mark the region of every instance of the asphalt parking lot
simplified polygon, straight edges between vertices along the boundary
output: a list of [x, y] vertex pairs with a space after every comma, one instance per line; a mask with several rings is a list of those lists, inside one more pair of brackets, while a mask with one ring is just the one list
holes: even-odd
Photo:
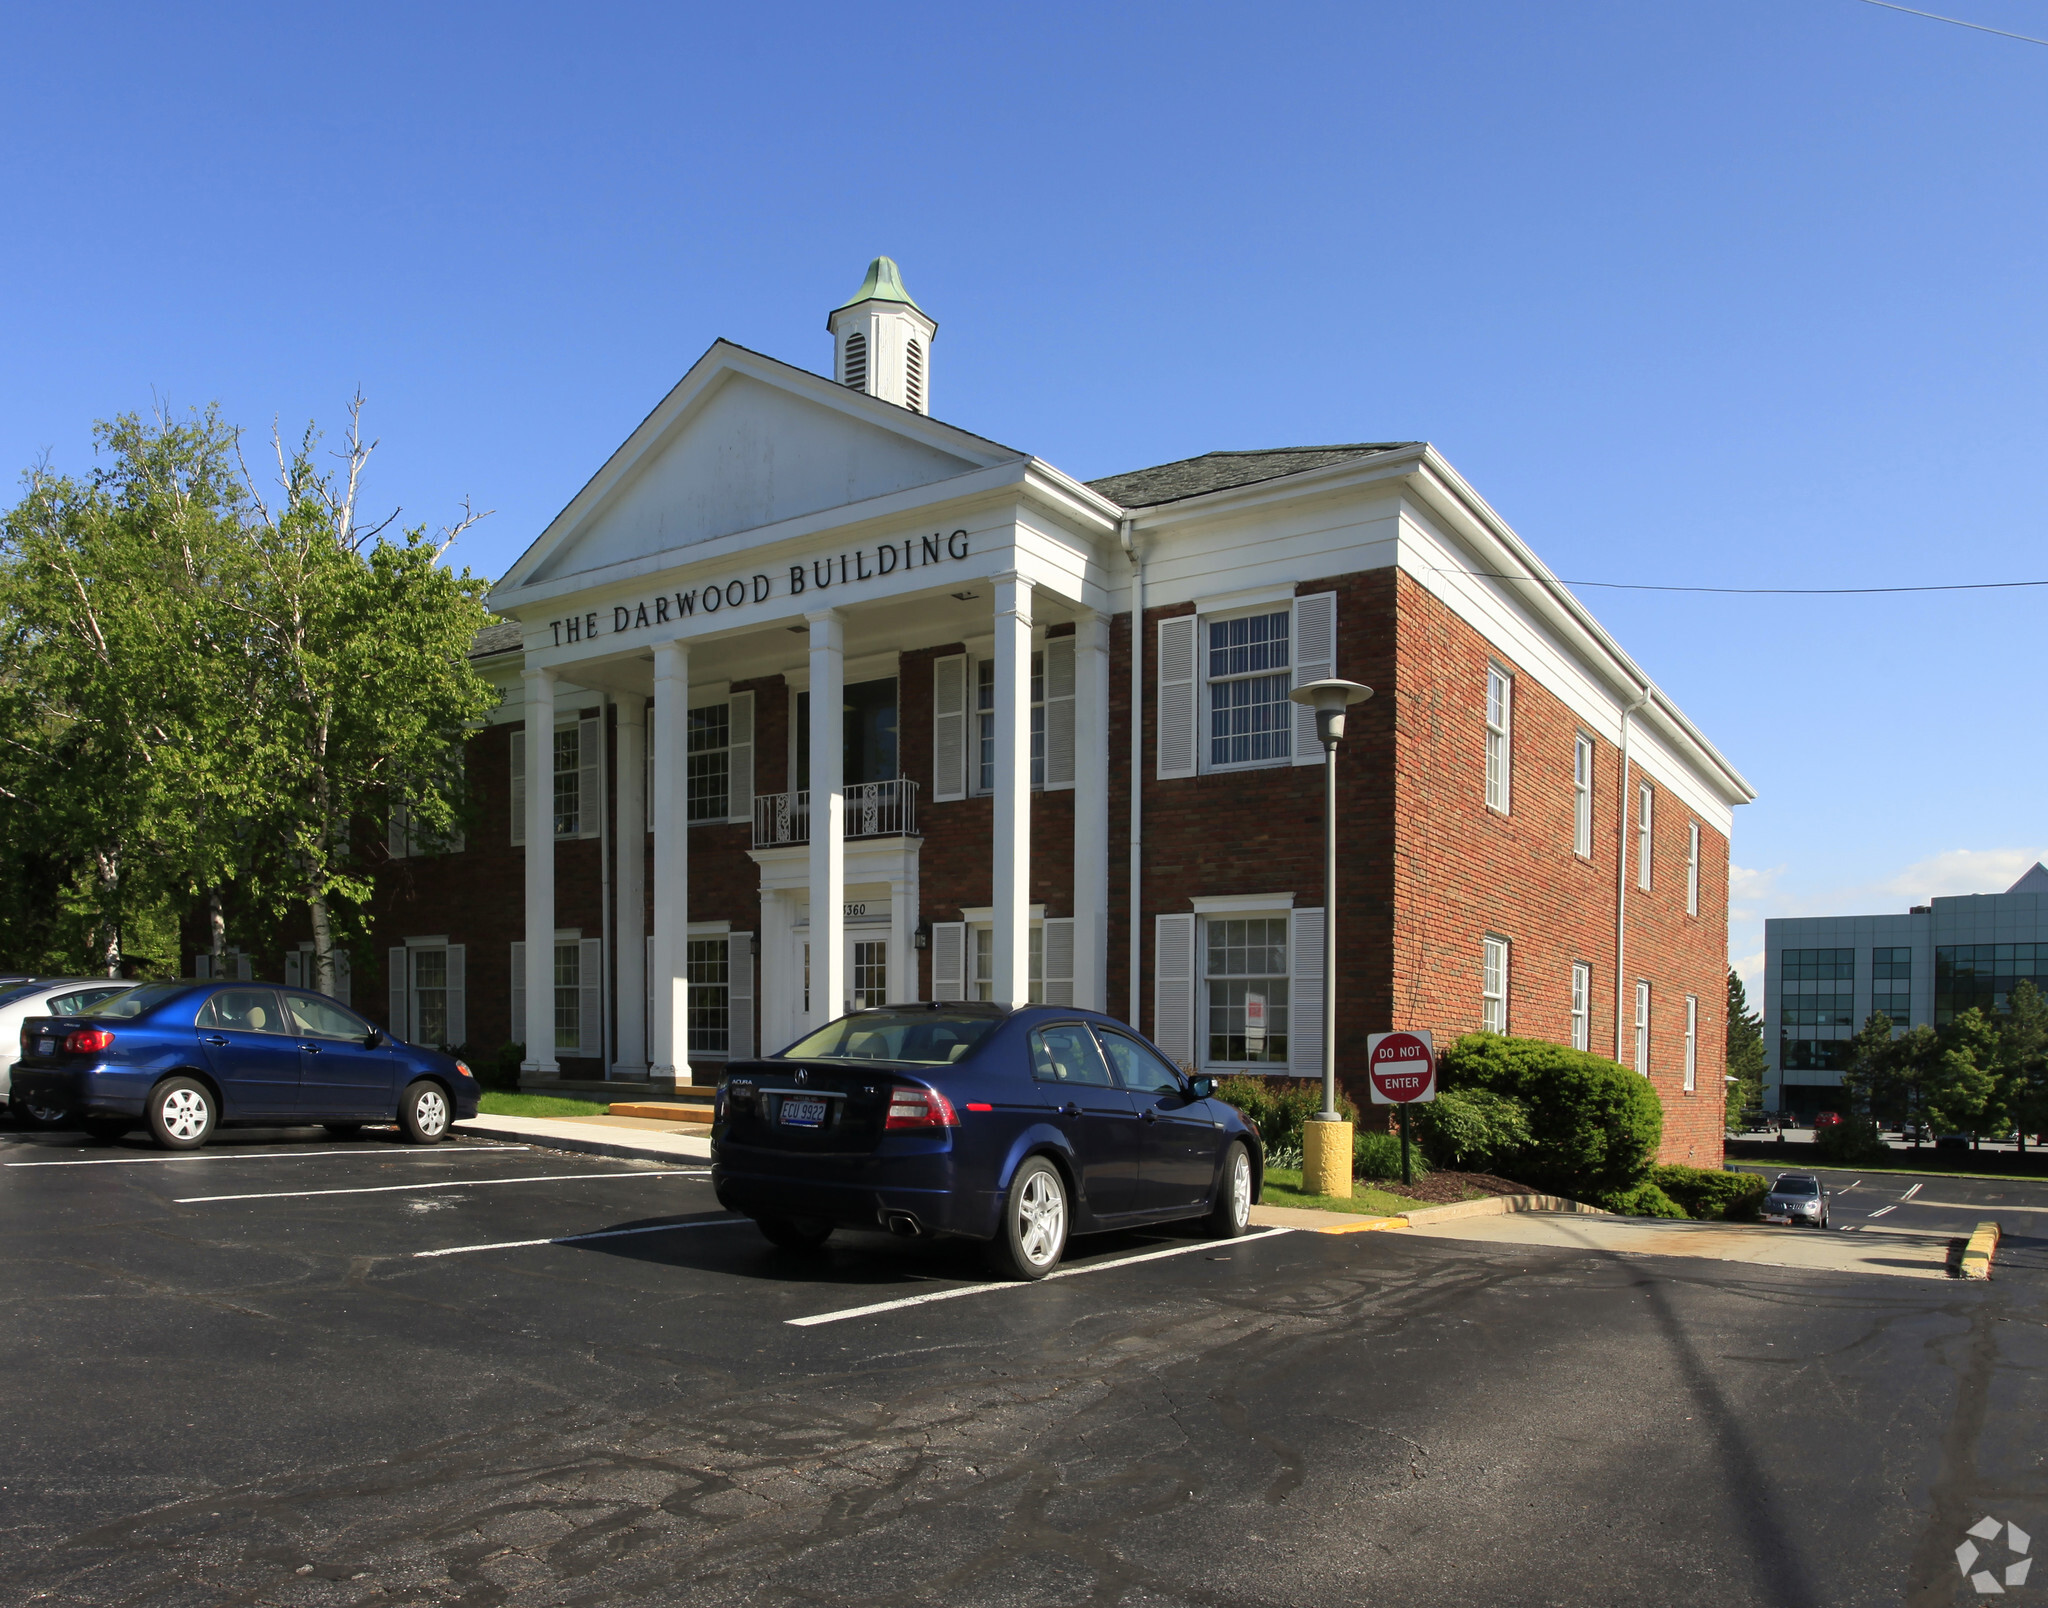
[[[1292, 1604], [1945, 1603], [1977, 1600], [1954, 1563], [1965, 1530], [1988, 1514], [2048, 1536], [2039, 1400], [2048, 1336], [2040, 1231], [2014, 1230], [1989, 1285], [1401, 1235], [1276, 1233], [1225, 1244], [1160, 1234], [1081, 1243], [1068, 1278], [991, 1287], [965, 1249], [851, 1235], [811, 1261], [778, 1252], [719, 1210], [701, 1170], [464, 1142], [421, 1151], [384, 1139], [232, 1134], [195, 1157], [0, 1134], [8, 1391], [0, 1514], [10, 1546], [0, 1601], [93, 1603]], [[2010, 1216], [2028, 1222], [2030, 1186], [1943, 1179], [1942, 1199], [2006, 1190]]]

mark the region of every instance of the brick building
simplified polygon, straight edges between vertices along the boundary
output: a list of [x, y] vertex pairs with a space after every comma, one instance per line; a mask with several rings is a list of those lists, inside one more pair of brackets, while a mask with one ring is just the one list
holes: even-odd
[[1339, 1037], [1348, 1054], [1372, 1029], [1426, 1025], [1444, 1037], [1484, 1026], [1581, 1045], [1646, 1071], [1666, 1103], [1666, 1159], [1719, 1161], [1729, 827], [1750, 787], [1431, 445], [1415, 441], [1215, 453], [1084, 484], [1040, 460], [929, 417], [931, 322], [882, 258], [852, 301], [831, 315], [835, 377], [829, 380], [718, 341], [599, 470], [497, 586], [474, 662], [505, 696], [468, 754], [475, 823], [459, 843], [428, 849], [394, 832], [376, 911], [391, 1022], [414, 1039], [526, 1046], [526, 1082], [709, 1083], [723, 1060], [780, 1045], [851, 1004], [936, 996], [1071, 1002], [1131, 1018], [1176, 1058], [1221, 1071], [1315, 1074], [1321, 1064], [1321, 749], [1290, 688], [1334, 673], [1372, 686], [1341, 753]]

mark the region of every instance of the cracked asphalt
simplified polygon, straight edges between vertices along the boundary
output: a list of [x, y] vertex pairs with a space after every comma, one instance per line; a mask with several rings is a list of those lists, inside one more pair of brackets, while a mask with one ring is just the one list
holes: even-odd
[[[1, 1601], [108, 1605], [331, 1604], [1163, 1605], [1928, 1604], [1977, 1601], [1952, 1554], [1987, 1513], [2048, 1538], [2041, 1402], [2048, 1347], [2048, 1248], [2034, 1227], [2011, 1228], [1992, 1283], [1966, 1284], [1371, 1234], [1288, 1234], [1224, 1244], [1153, 1234], [1081, 1243], [1074, 1264], [1099, 1270], [1040, 1285], [986, 1288], [965, 1250], [852, 1235], [811, 1261], [778, 1252], [718, 1209], [702, 1176], [682, 1170], [464, 1143], [417, 1151], [372, 1134], [352, 1146], [298, 1132], [230, 1135], [196, 1159], [164, 1162], [144, 1148], [0, 1134], [7, 1376], [0, 1476]], [[790, 1321], [921, 1295], [945, 1298], [808, 1327]]]

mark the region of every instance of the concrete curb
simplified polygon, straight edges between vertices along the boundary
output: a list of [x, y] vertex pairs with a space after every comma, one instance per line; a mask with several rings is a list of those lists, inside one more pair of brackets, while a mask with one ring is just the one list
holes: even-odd
[[689, 1165], [709, 1161], [710, 1147], [708, 1138], [646, 1131], [643, 1137], [629, 1137], [634, 1130], [596, 1127], [581, 1119], [526, 1118], [483, 1115], [453, 1124], [453, 1131], [499, 1139], [524, 1141], [563, 1151], [623, 1159], [655, 1161]]
[[1463, 1218], [1529, 1212], [1547, 1212], [1610, 1216], [1615, 1214], [1564, 1197], [1536, 1194], [1515, 1194], [1410, 1210], [1399, 1215], [1411, 1223], [1450, 1221]]
[[1967, 1279], [1989, 1280], [1994, 1254], [2002, 1236], [2001, 1225], [1995, 1221], [1982, 1221], [1970, 1235], [1961, 1256], [1957, 1275]]

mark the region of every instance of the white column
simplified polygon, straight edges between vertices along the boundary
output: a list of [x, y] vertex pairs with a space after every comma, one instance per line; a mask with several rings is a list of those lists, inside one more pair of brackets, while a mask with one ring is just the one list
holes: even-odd
[[530, 668], [523, 673], [526, 771], [525, 874], [525, 937], [526, 1051], [521, 1070], [548, 1075], [560, 1074], [556, 1058], [554, 954], [555, 915], [554, 746], [554, 671]]
[[647, 1075], [645, 876], [645, 710], [638, 694], [627, 693], [617, 703], [616, 882], [615, 980], [617, 989], [615, 1077], [638, 1079]]
[[809, 744], [809, 928], [811, 951], [811, 1008], [806, 1026], [815, 1028], [843, 1014], [847, 998], [844, 933], [844, 838], [843, 723], [844, 677], [843, 626], [839, 613], [829, 609], [806, 614], [810, 629]]
[[653, 713], [654, 811], [652, 990], [648, 1052], [651, 1082], [681, 1087], [692, 1081], [687, 1048], [687, 927], [688, 923], [687, 804], [687, 728], [689, 653], [683, 643], [667, 642], [656, 645]]
[[1075, 663], [1074, 891], [1074, 1003], [1089, 1010], [1107, 1011], [1106, 970], [1109, 849], [1109, 661], [1107, 621], [1091, 613], [1076, 621]]
[[1020, 1005], [1028, 1001], [1031, 837], [1030, 725], [1031, 584], [1013, 571], [994, 577], [995, 738], [993, 812], [993, 998], [998, 1002]]

